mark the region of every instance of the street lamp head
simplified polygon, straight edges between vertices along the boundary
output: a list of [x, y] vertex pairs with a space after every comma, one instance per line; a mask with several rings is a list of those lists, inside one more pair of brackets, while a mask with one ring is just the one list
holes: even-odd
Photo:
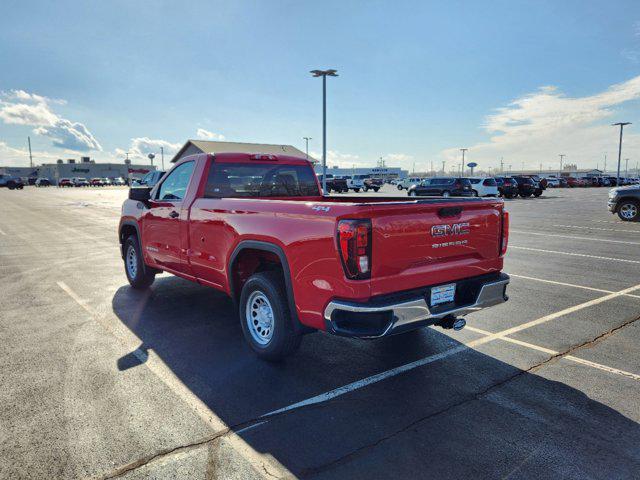
[[331, 76], [335, 77], [338, 76], [337, 71], [338, 70], [333, 69], [329, 69], [327, 70], [312, 70], [310, 73], [315, 77], [327, 76]]

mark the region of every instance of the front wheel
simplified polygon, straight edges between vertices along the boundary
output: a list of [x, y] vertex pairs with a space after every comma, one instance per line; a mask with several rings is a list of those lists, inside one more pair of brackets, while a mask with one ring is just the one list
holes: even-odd
[[295, 352], [300, 345], [301, 335], [295, 331], [292, 321], [288, 304], [288, 300], [281, 273], [271, 271], [258, 273], [251, 276], [242, 288], [239, 305], [239, 313], [242, 330], [245, 338], [250, 347], [260, 358], [271, 361], [278, 361]]
[[447, 198], [451, 197], [450, 196], [450, 192], [446, 191], [445, 190], [442, 194], [442, 197]]
[[364, 188], [363, 186], [363, 191], [366, 192], [368, 192], [369, 189], [366, 185]]
[[355, 193], [359, 193], [360, 189], [361, 188], [355, 188], [353, 189]]
[[376, 192], [376, 194], [379, 190], [379, 188], [374, 188], [374, 192]]
[[145, 266], [137, 237], [131, 234], [125, 241], [124, 248], [125, 256], [124, 254], [125, 271], [129, 282], [132, 287], [136, 289], [147, 289], [154, 281], [155, 277], [155, 273]]
[[478, 191], [474, 190], [473, 191], [473, 196], [475, 197], [479, 197], [479, 195]]
[[404, 189], [403, 188], [402, 185], [397, 185], [397, 189], [400, 190]]
[[416, 191], [414, 190], [412, 190], [408, 192], [409, 196], [414, 197], [418, 196], [417, 195]]
[[640, 220], [640, 211], [639, 204], [635, 202], [631, 201], [624, 201], [618, 206], [617, 213], [620, 219], [624, 221], [636, 221]]

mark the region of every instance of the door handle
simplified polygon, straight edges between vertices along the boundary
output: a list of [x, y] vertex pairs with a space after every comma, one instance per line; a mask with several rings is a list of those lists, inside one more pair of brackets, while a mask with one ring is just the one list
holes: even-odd
[[179, 213], [178, 212], [174, 210], [169, 213], [169, 215], [171, 218], [175, 218], [179, 217]]

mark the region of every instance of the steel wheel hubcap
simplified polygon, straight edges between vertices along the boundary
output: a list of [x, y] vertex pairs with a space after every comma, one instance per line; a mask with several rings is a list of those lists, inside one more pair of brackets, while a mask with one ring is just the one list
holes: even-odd
[[126, 267], [130, 277], [135, 279], [137, 272], [137, 255], [134, 246], [129, 246], [127, 250], [126, 259]]
[[630, 219], [634, 218], [637, 214], [638, 210], [636, 206], [632, 204], [625, 204], [621, 206], [620, 211], [621, 215], [625, 218]]
[[272, 307], [265, 294], [260, 291], [254, 291], [250, 296], [247, 302], [245, 316], [248, 329], [253, 339], [260, 345], [267, 345], [270, 341], [273, 335], [274, 323], [274, 315]]

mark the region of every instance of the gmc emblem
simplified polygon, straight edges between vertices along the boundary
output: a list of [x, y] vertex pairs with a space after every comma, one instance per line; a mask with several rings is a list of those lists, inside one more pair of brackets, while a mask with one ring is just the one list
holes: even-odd
[[469, 234], [469, 222], [463, 222], [461, 223], [450, 224], [436, 225], [432, 226], [431, 231], [431, 235], [434, 237], [441, 237], [451, 235], [464, 235]]

